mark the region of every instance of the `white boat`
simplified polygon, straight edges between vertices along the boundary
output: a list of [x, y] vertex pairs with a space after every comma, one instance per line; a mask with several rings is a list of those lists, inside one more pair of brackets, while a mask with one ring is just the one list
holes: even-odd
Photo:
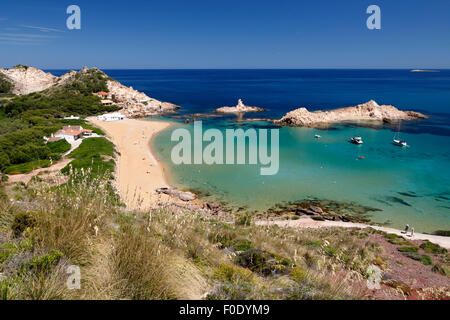
[[362, 137], [352, 137], [351, 139], [350, 137], [350, 142], [354, 144], [363, 144], [363, 142]]
[[401, 122], [399, 122], [398, 130], [396, 134], [394, 136], [393, 140], [393, 144], [397, 146], [405, 147], [407, 146], [407, 142], [403, 140], [400, 140], [399, 134], [400, 135]]
[[393, 139], [393, 144], [399, 146], [405, 147], [407, 146], [407, 142], [405, 141], [400, 140], [396, 139]]
[[316, 134], [315, 137], [316, 138], [321, 138], [321, 135]]

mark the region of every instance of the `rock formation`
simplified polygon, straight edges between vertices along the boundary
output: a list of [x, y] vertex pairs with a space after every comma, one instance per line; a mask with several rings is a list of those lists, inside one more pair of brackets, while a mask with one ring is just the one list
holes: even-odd
[[258, 112], [265, 111], [263, 110], [265, 109], [256, 107], [243, 105], [244, 104], [240, 98], [237, 105], [232, 107], [227, 106], [216, 109], [217, 114], [218, 113], [227, 113], [236, 114], [250, 112]]
[[171, 103], [158, 101], [158, 100], [148, 97], [145, 93], [135, 90], [131, 87], [127, 87], [114, 80], [108, 80], [107, 84], [109, 92], [114, 104], [122, 108], [121, 113], [129, 118], [136, 118], [149, 116], [172, 112], [180, 108], [180, 107]]
[[10, 69], [6, 69], [0, 68], [0, 73], [4, 75], [9, 82], [13, 85], [12, 93], [22, 95], [44, 90], [56, 84], [58, 80], [58, 77], [40, 70], [33, 67], [21, 66], [17, 66]]
[[325, 124], [336, 123], [347, 121], [368, 121], [389, 122], [405, 120], [415, 120], [427, 118], [428, 117], [418, 112], [410, 111], [402, 111], [391, 105], [379, 105], [374, 101], [372, 100], [366, 103], [351, 107], [342, 108], [326, 111], [315, 111], [311, 112], [304, 108], [300, 108], [287, 113], [284, 117], [273, 122], [283, 125], [296, 126], [317, 127]]
[[55, 76], [33, 67], [23, 66], [17, 66], [10, 69], [0, 69], [0, 73], [6, 77], [6, 80], [13, 84], [13, 88], [12, 93], [20, 95], [28, 94], [55, 87], [56, 88], [76, 80], [81, 76], [93, 71], [98, 72], [102, 75], [106, 82], [109, 91], [109, 95], [114, 104], [122, 108], [121, 113], [129, 118], [134, 118], [151, 116], [174, 111], [180, 107], [171, 103], [158, 101], [158, 100], [148, 97], [145, 93], [135, 90], [131, 87], [126, 87], [119, 82], [110, 78], [104, 73], [98, 69], [94, 68], [90, 69], [84, 66], [80, 71], [70, 71], [60, 77]]

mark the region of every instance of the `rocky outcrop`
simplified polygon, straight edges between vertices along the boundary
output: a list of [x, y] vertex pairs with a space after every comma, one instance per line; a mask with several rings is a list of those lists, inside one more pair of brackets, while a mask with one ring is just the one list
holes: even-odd
[[21, 66], [17, 66], [10, 69], [6, 69], [0, 68], [0, 73], [4, 75], [11, 83], [13, 86], [12, 93], [21, 95], [23, 94], [27, 94], [44, 90], [56, 84], [58, 80], [58, 77], [40, 70], [33, 67]]
[[284, 117], [274, 122], [282, 125], [314, 127], [320, 126], [325, 124], [342, 122], [347, 121], [371, 121], [388, 122], [406, 120], [415, 120], [427, 118], [428, 117], [418, 112], [410, 111], [402, 111], [391, 105], [379, 105], [374, 101], [372, 100], [366, 103], [351, 107], [341, 108], [328, 111], [315, 111], [311, 112], [304, 108], [300, 108], [287, 113]]
[[129, 118], [136, 118], [162, 114], [172, 112], [180, 107], [168, 102], [162, 102], [147, 96], [145, 93], [135, 90], [131, 87], [126, 87], [119, 82], [110, 78], [103, 72], [95, 67], [91, 69], [84, 67], [79, 71], [70, 71], [60, 77], [55, 76], [33, 67], [23, 66], [18, 66], [10, 69], [0, 69], [0, 74], [4, 75], [7, 81], [13, 84], [13, 88], [12, 93], [20, 95], [28, 94], [45, 90], [50, 88], [58, 88], [73, 81], [82, 81], [81, 78], [89, 73], [99, 73], [105, 81], [109, 91], [109, 96], [114, 104], [122, 108], [121, 113]]
[[217, 114], [218, 113], [235, 114], [250, 112], [260, 112], [265, 110], [266, 109], [250, 106], [245, 106], [241, 99], [239, 99], [237, 105], [232, 107], [227, 106], [216, 109]]
[[158, 101], [158, 100], [148, 97], [145, 93], [137, 91], [131, 87], [127, 87], [114, 80], [108, 80], [107, 85], [111, 98], [114, 104], [122, 108], [121, 113], [129, 118], [136, 118], [157, 115], [163, 113], [173, 112], [181, 107], [171, 103]]

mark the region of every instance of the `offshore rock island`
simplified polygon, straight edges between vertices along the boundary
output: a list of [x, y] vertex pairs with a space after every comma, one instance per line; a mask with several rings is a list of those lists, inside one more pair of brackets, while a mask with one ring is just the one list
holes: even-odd
[[217, 114], [218, 113], [231, 114], [238, 114], [250, 112], [260, 112], [265, 111], [265, 109], [257, 107], [251, 106], [246, 106], [240, 98], [237, 105], [232, 107], [226, 106], [216, 109]]
[[346, 122], [369, 121], [386, 122], [407, 121], [424, 119], [429, 118], [425, 115], [414, 111], [402, 111], [391, 105], [378, 105], [375, 101], [371, 100], [369, 102], [355, 106], [342, 108], [326, 111], [308, 111], [306, 108], [302, 107], [289, 112], [279, 120], [273, 121], [276, 123], [282, 125], [312, 127], [318, 127], [332, 123]]

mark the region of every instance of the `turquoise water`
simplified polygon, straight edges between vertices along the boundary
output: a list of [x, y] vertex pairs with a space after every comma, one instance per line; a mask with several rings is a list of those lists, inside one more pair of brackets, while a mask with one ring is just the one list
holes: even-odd
[[[448, 171], [450, 160], [450, 154], [447, 149], [448, 137], [428, 134], [402, 133], [401, 137], [407, 141], [410, 146], [406, 148], [397, 147], [391, 143], [395, 132], [387, 128], [381, 130], [351, 126], [339, 126], [332, 130], [322, 130], [286, 127], [280, 128], [280, 162], [279, 172], [272, 176], [260, 176], [259, 165], [174, 165], [169, 157], [175, 142], [170, 142], [170, 135], [175, 128], [182, 127], [192, 130], [192, 124], [186, 125], [177, 122], [173, 127], [163, 132], [154, 139], [154, 149], [158, 157], [163, 160], [168, 170], [170, 183], [182, 188], [188, 188], [211, 194], [213, 200], [224, 200], [236, 207], [246, 207], [250, 211], [263, 211], [280, 202], [295, 201], [307, 198], [314, 198], [353, 202], [362, 205], [382, 209], [371, 214], [373, 222], [388, 223], [392, 226], [400, 228], [407, 223], [415, 227], [416, 231], [430, 232], [440, 229], [448, 229], [450, 225], [450, 175]], [[208, 128], [235, 128], [274, 127], [261, 123], [238, 124], [232, 121], [223, 120], [204, 123], [204, 131]], [[359, 146], [348, 143], [348, 138], [355, 135], [363, 136], [364, 144]], [[315, 139], [314, 134], [320, 134], [323, 138]]]
[[[391, 104], [401, 109], [421, 111], [431, 116], [429, 120], [402, 124], [401, 137], [408, 142], [410, 148], [400, 148], [391, 144], [396, 128], [368, 129], [347, 125], [324, 131], [305, 128], [280, 128], [280, 170], [275, 176], [260, 176], [260, 166], [243, 165], [174, 165], [169, 158], [173, 144], [169, 141], [172, 130], [177, 127], [192, 127], [172, 119], [164, 119], [175, 122], [175, 126], [160, 134], [154, 141], [155, 154], [166, 163], [171, 183], [182, 188], [199, 190], [210, 194], [217, 200], [223, 200], [238, 207], [247, 206], [247, 210], [263, 211], [279, 202], [301, 200], [309, 197], [339, 201], [350, 201], [383, 210], [372, 213], [371, 219], [381, 223], [388, 222], [395, 227], [403, 227], [407, 222], [418, 231], [450, 230], [450, 69], [432, 73], [413, 73], [408, 70], [106, 70], [108, 75], [157, 99], [181, 105], [180, 114], [207, 113], [225, 105], [235, 105], [238, 98], [242, 98], [245, 103], [269, 109], [256, 117], [278, 118], [294, 108], [305, 106], [312, 110], [352, 106], [372, 99], [381, 104]], [[204, 121], [205, 128], [253, 128], [271, 126], [263, 123], [235, 123], [233, 117], [211, 118]], [[365, 143], [360, 147], [347, 142], [348, 137], [363, 136]], [[322, 140], [313, 139], [316, 133], [322, 134]], [[51, 71], [57, 75], [65, 71]]]

